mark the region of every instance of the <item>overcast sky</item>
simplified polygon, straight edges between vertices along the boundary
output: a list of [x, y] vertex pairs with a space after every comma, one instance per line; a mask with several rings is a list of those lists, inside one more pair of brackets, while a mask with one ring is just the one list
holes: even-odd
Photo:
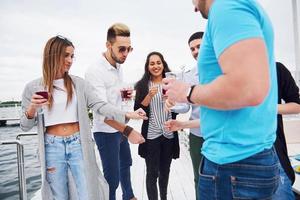
[[[108, 27], [115, 22], [122, 22], [130, 26], [132, 43], [134, 50], [128, 57], [126, 62], [123, 66], [126, 82], [135, 82], [142, 76], [146, 55], [152, 51], [161, 51], [172, 70], [179, 70], [179, 66], [186, 65], [187, 69], [192, 67], [195, 63], [189, 51], [187, 40], [192, 32], [205, 30], [205, 22], [198, 13], [193, 12], [192, 0], [95, 0], [51, 0], [47, 1], [37, 0], [0, 0], [0, 101], [11, 100], [20, 100], [24, 85], [31, 80], [41, 75], [42, 54], [45, 43], [49, 38], [58, 34], [68, 37], [75, 44], [75, 53], [76, 59], [71, 69], [71, 73], [83, 77], [86, 68], [98, 58], [105, 49], [106, 32]], [[295, 71], [295, 63], [291, 0], [258, 0], [270, 15], [275, 31], [276, 60], [282, 61], [291, 71]]]

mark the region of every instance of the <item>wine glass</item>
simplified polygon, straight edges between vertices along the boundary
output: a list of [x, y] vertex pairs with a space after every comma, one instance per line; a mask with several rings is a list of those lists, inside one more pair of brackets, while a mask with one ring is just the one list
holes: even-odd
[[181, 76], [179, 80], [183, 80], [184, 82], [184, 75], [186, 66], [184, 65], [180, 65], [179, 67], [181, 71], [180, 76]]
[[123, 84], [120, 90], [122, 101], [122, 108], [126, 108], [126, 110], [129, 110], [130, 104], [129, 106], [129, 102], [132, 102], [133, 98], [134, 100], [135, 94], [135, 90], [133, 89], [133, 85], [129, 84]]
[[[36, 85], [35, 87], [34, 85], [34, 90], [35, 94], [42, 96], [43, 98], [48, 100], [49, 98], [49, 94], [45, 87], [41, 85]], [[44, 106], [41, 106], [38, 110], [38, 112], [43, 113]]]
[[[173, 78], [177, 80], [183, 81], [184, 77], [184, 73], [185, 67], [183, 64], [181, 67], [180, 65], [181, 71], [182, 72], [166, 72], [165, 74], [166, 78]], [[175, 103], [175, 104], [171, 109], [171, 111], [175, 111], [176, 113], [176, 110], [180, 110], [184, 108], [185, 106], [185, 104], [183, 103]]]

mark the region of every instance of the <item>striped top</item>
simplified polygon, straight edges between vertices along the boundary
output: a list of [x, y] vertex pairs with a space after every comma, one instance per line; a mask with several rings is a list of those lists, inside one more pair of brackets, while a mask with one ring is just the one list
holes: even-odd
[[174, 136], [172, 131], [166, 131], [164, 128], [164, 123], [172, 118], [171, 113], [172, 112], [168, 112], [164, 111], [164, 102], [162, 98], [162, 84], [156, 84], [150, 81], [149, 84], [149, 88], [154, 87], [158, 87], [158, 91], [156, 95], [153, 96], [150, 103], [150, 108], [149, 123], [148, 130], [147, 139], [155, 139], [161, 136], [162, 135], [168, 139], [172, 139]]

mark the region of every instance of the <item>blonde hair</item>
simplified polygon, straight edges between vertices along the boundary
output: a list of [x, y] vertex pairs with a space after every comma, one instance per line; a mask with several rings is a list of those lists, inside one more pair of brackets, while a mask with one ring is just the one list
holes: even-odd
[[[61, 66], [63, 66], [65, 58], [65, 51], [68, 46], [72, 46], [74, 49], [74, 46], [71, 41], [61, 36], [57, 36], [50, 38], [47, 42], [44, 49], [43, 60], [43, 82], [44, 86], [46, 89], [50, 94], [49, 103], [48, 107], [51, 109], [53, 104], [53, 96], [52, 96], [54, 88], [53, 83], [56, 77], [57, 73], [61, 70]], [[72, 80], [67, 71], [63, 77], [64, 81], [64, 85], [67, 91], [67, 102], [66, 107], [70, 101], [71, 102], [73, 95]]]
[[122, 23], [117, 23], [113, 24], [108, 30], [107, 33], [107, 41], [112, 42], [110, 43], [114, 43], [115, 42], [115, 38], [118, 36], [130, 37], [130, 30], [128, 26]]

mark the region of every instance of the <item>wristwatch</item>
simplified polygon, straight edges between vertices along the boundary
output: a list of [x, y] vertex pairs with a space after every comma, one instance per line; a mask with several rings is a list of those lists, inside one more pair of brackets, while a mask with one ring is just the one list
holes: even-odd
[[191, 99], [192, 91], [193, 93], [194, 87], [197, 85], [194, 85], [190, 86], [186, 94], [187, 101], [192, 104], [194, 104], [194, 103]]

